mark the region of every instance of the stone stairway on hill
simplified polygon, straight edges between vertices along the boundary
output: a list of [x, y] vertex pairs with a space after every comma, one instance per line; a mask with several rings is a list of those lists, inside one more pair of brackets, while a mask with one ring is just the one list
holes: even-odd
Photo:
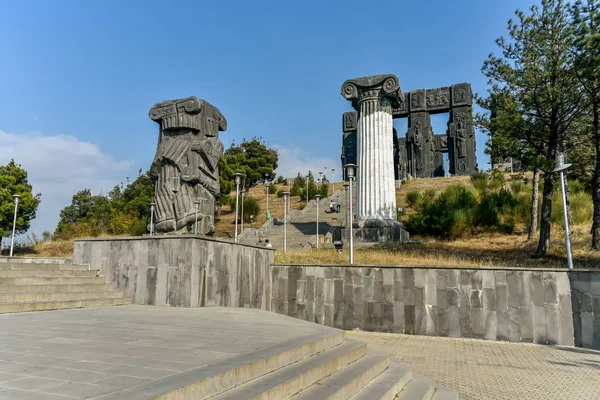
[[8, 313], [90, 307], [99, 307], [130, 304], [131, 300], [125, 297], [123, 292], [117, 289], [103, 277], [99, 276], [99, 270], [92, 270], [89, 265], [71, 264], [69, 260], [59, 259], [25, 259], [0, 257], [0, 314]]
[[[314, 246], [316, 243], [316, 227], [317, 205], [316, 200], [311, 200], [303, 210], [292, 210], [291, 215], [288, 216], [287, 229], [287, 250], [299, 250], [306, 247]], [[338, 190], [327, 198], [320, 200], [318, 209], [319, 221], [319, 234], [322, 244], [330, 228], [345, 224], [345, 217], [346, 203], [345, 194], [343, 190]], [[264, 235], [265, 239], [269, 239], [270, 243], [276, 248], [282, 248], [284, 239], [284, 228], [283, 221], [277, 221]], [[337, 203], [338, 195], [342, 200], [341, 213], [331, 213], [329, 209], [330, 199]], [[247, 236], [240, 242], [247, 244], [255, 244], [257, 240], [257, 236]]]
[[[176, 382], [179, 386], [152, 398], [209, 399], [214, 400], [273, 399], [311, 400], [315, 399], [388, 400], [453, 400], [458, 398], [457, 393], [436, 384], [433, 380], [414, 372], [407, 366], [392, 361], [384, 354], [368, 349], [366, 344], [355, 340], [347, 339], [344, 332], [333, 328], [324, 328], [324, 330], [232, 358], [222, 365], [212, 365], [195, 374], [189, 374]], [[156, 395], [153, 391], [158, 385], [150, 387], [139, 386], [132, 390], [145, 395], [136, 398], [145, 398]], [[106, 400], [126, 397], [108, 396]]]

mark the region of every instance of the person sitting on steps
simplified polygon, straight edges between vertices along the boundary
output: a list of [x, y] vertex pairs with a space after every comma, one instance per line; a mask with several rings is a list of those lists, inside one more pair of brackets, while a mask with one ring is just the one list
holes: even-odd
[[334, 213], [335, 212], [335, 208], [333, 200], [330, 200], [329, 209], [330, 207], [330, 213]]
[[255, 245], [258, 246], [265, 246], [265, 244], [264, 239], [262, 235], [260, 235], [258, 240]]

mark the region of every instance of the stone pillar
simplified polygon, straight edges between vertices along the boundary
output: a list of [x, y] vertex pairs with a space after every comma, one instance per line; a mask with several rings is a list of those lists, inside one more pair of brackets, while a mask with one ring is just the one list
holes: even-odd
[[377, 220], [388, 219], [396, 219], [395, 213], [396, 207], [395, 195], [393, 131], [392, 106], [397, 104], [403, 97], [401, 93], [398, 78], [393, 75], [379, 75], [361, 78], [346, 81], [341, 89], [344, 97], [352, 102], [355, 109], [358, 113], [357, 132], [357, 203], [356, 216], [358, 221], [373, 219]]
[[397, 107], [405, 100], [401, 91], [398, 78], [393, 75], [377, 75], [348, 80], [342, 85], [342, 95], [351, 102], [354, 109], [358, 112], [357, 129], [357, 170], [356, 217], [360, 228], [357, 232], [357, 239], [367, 241], [401, 241], [407, 239], [406, 233], [402, 230], [402, 226], [396, 219], [396, 210], [394, 168], [394, 146], [392, 108]]
[[475, 133], [471, 107], [472, 105], [472, 97], [470, 85], [464, 83], [452, 85], [452, 107], [450, 111], [450, 120], [448, 126], [448, 148], [450, 164], [450, 173], [458, 175], [470, 175], [476, 170], [475, 139]]

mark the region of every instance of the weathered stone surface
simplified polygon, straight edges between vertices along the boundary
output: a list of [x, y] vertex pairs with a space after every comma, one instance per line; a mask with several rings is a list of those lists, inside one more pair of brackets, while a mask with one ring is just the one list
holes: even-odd
[[156, 183], [155, 200], [155, 231], [160, 232], [174, 232], [193, 233], [197, 218], [197, 229], [200, 234], [212, 234], [214, 230], [214, 199], [220, 192], [218, 162], [223, 152], [223, 145], [218, 136], [218, 132], [227, 130], [227, 120], [217, 108], [205, 101], [194, 97], [171, 100], [155, 104], [148, 113], [152, 120], [158, 123], [160, 127], [157, 151], [150, 169], [150, 176]]

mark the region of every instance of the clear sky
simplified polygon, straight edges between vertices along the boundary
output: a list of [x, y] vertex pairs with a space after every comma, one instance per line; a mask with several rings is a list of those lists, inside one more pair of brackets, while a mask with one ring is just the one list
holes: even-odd
[[[73, 193], [84, 188], [105, 192], [127, 177], [135, 178], [139, 169], [147, 170], [156, 149], [157, 125], [148, 118], [148, 111], [155, 102], [194, 95], [215, 104], [228, 119], [228, 130], [220, 136], [226, 147], [245, 138], [262, 137], [268, 146], [280, 150], [280, 175], [295, 176], [297, 172], [322, 171], [324, 167], [340, 169], [341, 114], [351, 108], [339, 93], [345, 79], [391, 72], [399, 77], [403, 91], [471, 82], [476, 93], [486, 92], [486, 81], [479, 70], [488, 54], [497, 51], [493, 40], [506, 33], [506, 24], [516, 8], [527, 8], [533, 2], [525, 0], [317, 1], [156, 1], [0, 0], [0, 165], [13, 158], [28, 170], [35, 190], [43, 193], [33, 231], [56, 228], [59, 209], [69, 204]], [[480, 168], [488, 169], [488, 158], [483, 154], [485, 137], [477, 134], [477, 155]], [[446, 126], [445, 116], [433, 118], [435, 133], [444, 133]], [[394, 125], [403, 133], [407, 124], [397, 120]]]

